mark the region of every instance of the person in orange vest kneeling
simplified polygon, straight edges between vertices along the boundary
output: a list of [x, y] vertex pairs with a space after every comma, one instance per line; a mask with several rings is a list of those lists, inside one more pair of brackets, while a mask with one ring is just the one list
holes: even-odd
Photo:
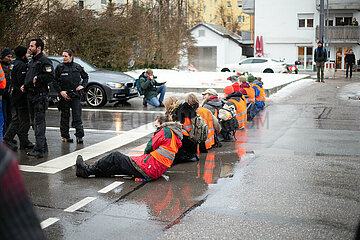
[[185, 102], [187, 103], [194, 109], [195, 109], [197, 114], [205, 120], [205, 122], [208, 126], [208, 134], [207, 138], [205, 142], [199, 144], [199, 148], [200, 152], [205, 153], [206, 153], [208, 149], [212, 148], [215, 144], [215, 130], [218, 134], [219, 133], [221, 128], [216, 117], [214, 117], [210, 110], [207, 109], [203, 107], [199, 107], [199, 100], [195, 94], [191, 93], [186, 97]]
[[138, 178], [144, 178], [149, 181], [159, 178], [173, 163], [176, 154], [182, 145], [181, 141], [183, 137], [181, 130], [181, 124], [175, 122], [171, 122], [166, 115], [160, 115], [155, 120], [155, 125], [157, 129], [152, 138], [148, 143], [142, 156], [130, 157], [119, 152], [114, 152], [100, 159], [92, 165], [85, 163], [81, 155], [78, 155], [76, 162], [76, 176], [86, 178], [91, 175], [95, 175], [95, 177], [110, 177], [116, 175], [131, 175]]

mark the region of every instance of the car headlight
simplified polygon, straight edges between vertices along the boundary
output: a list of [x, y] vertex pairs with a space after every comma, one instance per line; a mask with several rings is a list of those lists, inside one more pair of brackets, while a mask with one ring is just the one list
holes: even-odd
[[106, 86], [107, 85], [113, 88], [120, 88], [124, 85], [122, 83], [112, 82], [106, 82]]

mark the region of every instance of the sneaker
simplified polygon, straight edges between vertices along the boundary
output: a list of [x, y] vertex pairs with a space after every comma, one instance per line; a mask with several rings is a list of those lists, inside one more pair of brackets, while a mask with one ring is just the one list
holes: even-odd
[[163, 102], [160, 101], [160, 103], [159, 107], [165, 107], [163, 103]]
[[73, 139], [69, 137], [69, 138], [62, 137], [62, 139], [61, 137], [62, 142], [66, 142], [73, 143]]
[[83, 144], [83, 139], [81, 138], [77, 138], [77, 143], [79, 144]]
[[147, 106], [147, 103], [145, 97], [143, 99], [143, 106]]
[[28, 156], [38, 158], [43, 158], [43, 153], [36, 150], [34, 150], [32, 151], [27, 153]]
[[323, 83], [325, 83], [325, 81], [323, 80], [320, 81]]

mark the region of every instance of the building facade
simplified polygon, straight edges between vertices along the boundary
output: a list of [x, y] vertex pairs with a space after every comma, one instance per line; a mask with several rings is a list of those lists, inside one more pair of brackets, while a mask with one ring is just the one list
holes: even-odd
[[188, 7], [189, 16], [189, 20], [190, 26], [193, 26], [199, 22], [204, 22], [212, 24], [221, 25], [225, 27], [231, 31], [236, 33], [240, 35], [242, 31], [251, 31], [251, 27], [250, 23], [252, 18], [249, 14], [244, 14], [242, 10], [242, 0], [189, 0]]
[[[254, 37], [263, 36], [263, 46], [264, 56], [272, 58], [276, 60], [283, 60], [287, 63], [293, 64], [297, 60], [301, 62], [299, 70], [312, 70], [314, 65], [314, 50], [317, 45], [317, 41], [321, 39], [319, 35], [320, 1], [308, 0], [299, 1], [293, 0], [279, 0], [275, 1], [261, 0], [247, 0], [243, 1], [243, 12], [254, 16]], [[360, 59], [360, 26], [352, 26], [354, 18], [360, 19], [360, 0], [329, 0], [328, 8], [325, 1], [325, 24], [329, 23], [325, 28], [324, 41], [328, 51], [329, 60], [334, 61], [337, 69], [345, 69], [344, 58], [346, 53], [351, 49], [353, 50], [357, 59]]]

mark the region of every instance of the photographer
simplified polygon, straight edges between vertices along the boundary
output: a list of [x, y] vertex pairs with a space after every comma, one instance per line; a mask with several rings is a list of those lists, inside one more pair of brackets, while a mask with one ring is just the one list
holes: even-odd
[[[147, 107], [147, 102], [148, 103], [153, 106], [158, 107], [163, 107], [163, 101], [165, 96], [166, 88], [165, 82], [163, 83], [159, 83], [154, 79], [157, 78], [153, 76], [153, 71], [150, 69], [146, 70], [148, 71], [142, 73], [139, 78], [141, 87], [144, 93], [143, 105]], [[157, 96], [160, 94], [160, 95], [159, 99]], [[159, 86], [158, 88], [155, 86]]]
[[73, 142], [72, 137], [71, 139], [69, 133], [69, 129], [70, 107], [72, 110], [72, 125], [76, 130], [75, 135], [77, 139], [77, 143], [83, 143], [84, 130], [81, 118], [81, 112], [82, 112], [80, 100], [81, 98], [81, 91], [86, 85], [88, 81], [88, 75], [83, 67], [73, 61], [73, 52], [70, 50], [63, 50], [63, 62], [56, 67], [55, 72], [55, 77], [53, 85], [56, 91], [60, 93], [59, 110], [61, 111], [60, 130], [63, 143], [64, 142]]

